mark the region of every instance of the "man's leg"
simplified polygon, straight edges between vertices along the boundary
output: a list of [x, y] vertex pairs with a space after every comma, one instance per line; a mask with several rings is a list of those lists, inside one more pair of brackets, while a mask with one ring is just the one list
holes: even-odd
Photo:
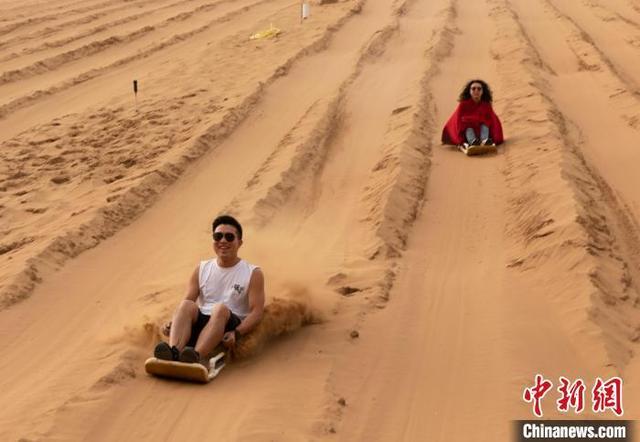
[[176, 346], [180, 352], [190, 340], [192, 325], [195, 323], [198, 317], [198, 307], [196, 303], [190, 300], [183, 300], [175, 311], [172, 321], [169, 346]]
[[227, 322], [231, 314], [230, 310], [224, 304], [216, 304], [211, 311], [211, 316], [205, 327], [202, 330], [198, 338], [195, 349], [202, 358], [207, 358], [218, 344], [221, 342]]

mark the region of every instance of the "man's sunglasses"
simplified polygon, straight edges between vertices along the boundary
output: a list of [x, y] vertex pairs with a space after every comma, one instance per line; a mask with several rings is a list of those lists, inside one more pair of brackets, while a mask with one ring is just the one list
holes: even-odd
[[233, 233], [227, 232], [226, 233], [220, 232], [216, 232], [214, 233], [213, 234], [213, 238], [215, 242], [217, 242], [221, 241], [223, 237], [224, 237], [227, 242], [233, 242], [237, 236]]

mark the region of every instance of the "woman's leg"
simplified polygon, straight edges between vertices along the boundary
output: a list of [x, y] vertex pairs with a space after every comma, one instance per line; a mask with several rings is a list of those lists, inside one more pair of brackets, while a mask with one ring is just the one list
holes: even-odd
[[468, 144], [473, 144], [477, 139], [475, 132], [473, 129], [474, 128], [467, 128], [465, 131], [465, 137]]
[[481, 124], [480, 131], [480, 137], [482, 144], [485, 144], [489, 138], [489, 129], [487, 125]]

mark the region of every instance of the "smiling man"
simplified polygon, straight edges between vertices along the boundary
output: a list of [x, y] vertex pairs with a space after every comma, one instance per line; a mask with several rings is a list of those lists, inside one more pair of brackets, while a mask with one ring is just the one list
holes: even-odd
[[201, 262], [194, 271], [189, 281], [187, 294], [176, 310], [172, 319], [169, 344], [162, 342], [157, 345], [154, 352], [156, 358], [166, 360], [176, 360], [189, 363], [198, 362], [208, 367], [208, 360], [211, 353], [221, 340], [226, 347], [234, 346], [238, 338], [252, 330], [261, 320], [265, 304], [264, 277], [260, 268], [245, 261], [238, 256], [238, 251], [242, 243], [242, 227], [236, 219], [228, 215], [222, 215], [213, 220], [213, 247], [217, 258]]

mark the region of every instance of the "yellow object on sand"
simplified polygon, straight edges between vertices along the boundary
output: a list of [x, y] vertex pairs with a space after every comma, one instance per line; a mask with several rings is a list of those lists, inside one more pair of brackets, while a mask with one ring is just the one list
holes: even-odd
[[271, 24], [269, 29], [264, 30], [254, 34], [250, 36], [250, 40], [275, 37], [281, 33], [281, 31], [279, 28], [275, 27]]

